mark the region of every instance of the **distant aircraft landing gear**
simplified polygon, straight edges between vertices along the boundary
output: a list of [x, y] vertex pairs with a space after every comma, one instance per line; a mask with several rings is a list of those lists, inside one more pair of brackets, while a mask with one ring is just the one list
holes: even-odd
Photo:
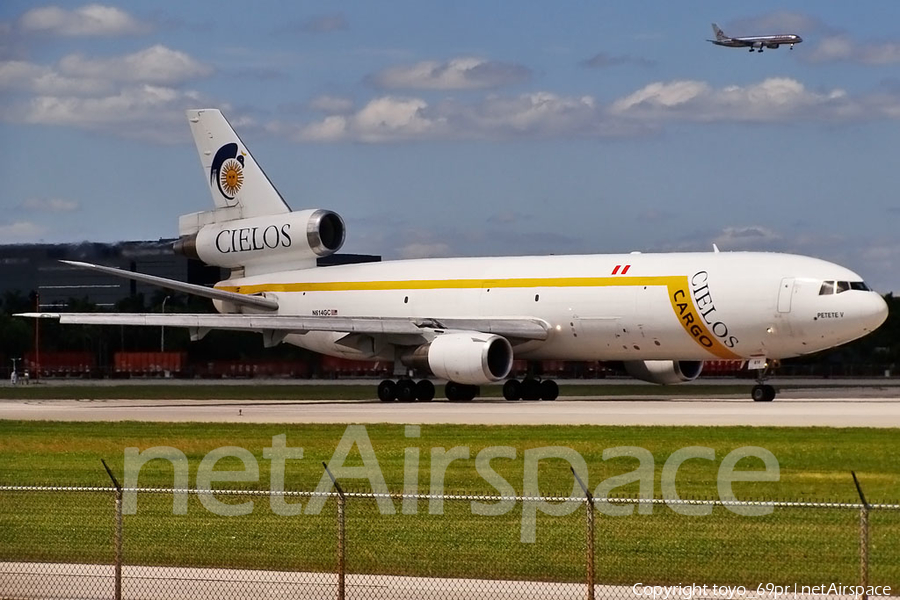
[[402, 402], [411, 402], [415, 401], [426, 402], [432, 401], [435, 395], [435, 389], [433, 383], [428, 380], [423, 380], [416, 382], [411, 379], [404, 378], [395, 382], [391, 380], [384, 380], [378, 385], [377, 392], [378, 398], [383, 402], [392, 402], [396, 400]]
[[558, 386], [555, 381], [549, 379], [539, 380], [529, 377], [521, 381], [515, 379], [511, 379], [506, 382], [503, 387], [503, 395], [506, 400], [511, 401], [525, 400], [530, 401], [540, 400], [551, 401], [556, 400], [559, 394]]

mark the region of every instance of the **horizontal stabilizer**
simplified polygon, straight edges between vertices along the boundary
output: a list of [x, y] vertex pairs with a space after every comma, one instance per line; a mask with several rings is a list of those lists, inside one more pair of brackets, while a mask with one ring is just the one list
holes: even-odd
[[156, 276], [128, 271], [117, 268], [76, 261], [60, 260], [65, 264], [137, 281], [193, 295], [232, 303], [237, 305], [250, 307], [265, 310], [278, 310], [278, 303], [273, 299], [230, 292]]
[[262, 314], [257, 315], [152, 313], [23, 313], [15, 316], [31, 318], [57, 319], [64, 324], [151, 326], [184, 327], [200, 330], [216, 329], [258, 331], [279, 331], [293, 333], [303, 333], [311, 331], [326, 331], [342, 333], [360, 333], [372, 335], [397, 335], [420, 334], [427, 330], [457, 331], [462, 330], [492, 333], [513, 339], [530, 340], [547, 340], [548, 328], [546, 323], [538, 319], [431, 319], [364, 317], [266, 315]]

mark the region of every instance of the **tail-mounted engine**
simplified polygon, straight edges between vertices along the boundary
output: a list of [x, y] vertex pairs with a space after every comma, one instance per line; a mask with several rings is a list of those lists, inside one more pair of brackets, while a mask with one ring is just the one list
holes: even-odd
[[326, 210], [314, 209], [282, 214], [224, 221], [203, 225], [196, 233], [182, 236], [175, 244], [174, 248], [177, 253], [201, 260], [207, 264], [231, 269], [243, 267], [249, 272], [265, 272], [270, 264], [281, 270], [314, 266], [316, 258], [330, 255], [338, 251], [344, 243], [345, 227], [343, 219], [336, 213]]

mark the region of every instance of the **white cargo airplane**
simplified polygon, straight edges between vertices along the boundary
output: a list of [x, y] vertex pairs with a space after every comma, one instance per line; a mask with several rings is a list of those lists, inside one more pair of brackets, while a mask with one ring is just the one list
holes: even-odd
[[212, 299], [219, 314], [30, 313], [25, 316], [57, 319], [63, 323], [188, 327], [195, 341], [212, 329], [259, 331], [267, 347], [285, 342], [335, 357], [395, 361], [397, 379], [380, 382], [377, 394], [382, 401], [431, 401], [436, 391], [429, 379], [413, 380], [414, 374], [431, 374], [448, 382], [445, 388], [449, 400], [470, 400], [480, 393], [477, 386], [502, 381], [505, 399], [556, 399], [558, 391], [555, 381], [533, 377], [507, 380], [514, 358], [536, 361], [545, 359], [619, 361], [630, 375], [649, 382], [670, 384], [695, 380], [707, 360], [741, 360], [760, 373], [751, 397], [758, 401], [774, 400], [775, 388], [764, 384], [767, 366], [774, 361], [827, 349], [866, 335], [884, 323], [889, 309], [881, 296], [868, 288], [859, 275], [838, 265], [809, 257], [770, 253], [729, 252], [423, 259], [324, 267], [316, 267], [316, 257], [334, 254], [343, 244], [345, 232], [343, 218], [328, 210], [291, 211], [219, 110], [205, 109], [187, 113], [216, 209], [182, 216], [176, 251], [231, 271], [231, 277], [212, 288], [102, 266], [66, 261], [73, 265]]
[[796, 34], [781, 34], [758, 36], [728, 37], [716, 24], [712, 22], [712, 28], [716, 39], [710, 40], [706, 40], [716, 45], [728, 47], [749, 47], [749, 52], [757, 51], [761, 54], [765, 48], [776, 49], [781, 45], [789, 44], [792, 51], [794, 44], [803, 42], [802, 38]]

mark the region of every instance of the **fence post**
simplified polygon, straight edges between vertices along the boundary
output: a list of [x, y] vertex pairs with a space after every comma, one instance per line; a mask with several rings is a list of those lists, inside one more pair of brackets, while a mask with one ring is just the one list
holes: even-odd
[[331, 479], [338, 493], [337, 502], [338, 536], [337, 544], [338, 562], [338, 577], [337, 596], [338, 600], [345, 600], [346, 589], [345, 588], [345, 578], [346, 574], [345, 561], [345, 509], [346, 497], [341, 487], [324, 462], [323, 467]]
[[114, 539], [115, 549], [115, 591], [114, 596], [115, 600], [122, 600], [122, 575], [123, 553], [123, 494], [121, 486], [103, 459], [100, 459], [103, 465], [111, 479], [116, 490], [115, 495], [115, 535]]
[[855, 472], [850, 471], [862, 505], [860, 512], [859, 547], [860, 563], [860, 585], [863, 591], [860, 597], [864, 600], [868, 600], [868, 595], [866, 591], [868, 584], [868, 565], [869, 543], [868, 521], [869, 505], [865, 497]]
[[594, 539], [595, 541], [594, 526], [595, 511], [593, 496], [572, 467], [570, 468], [576, 480], [581, 487], [585, 495], [586, 517], [586, 568], [587, 600], [595, 600], [595, 554]]

